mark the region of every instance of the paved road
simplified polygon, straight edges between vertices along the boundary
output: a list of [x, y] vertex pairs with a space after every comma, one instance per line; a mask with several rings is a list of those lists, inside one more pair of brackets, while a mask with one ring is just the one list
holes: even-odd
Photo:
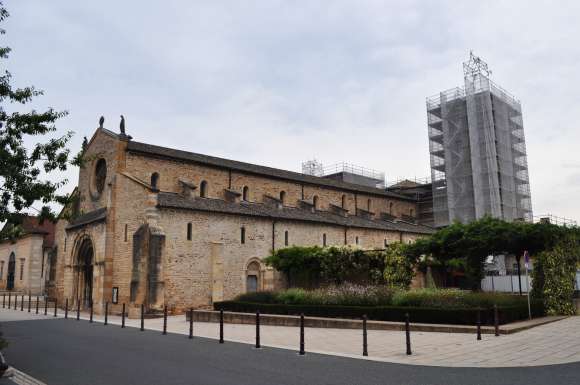
[[214, 340], [197, 337], [192, 341], [179, 334], [162, 335], [155, 331], [140, 331], [134, 328], [123, 329], [114, 325], [90, 324], [86, 321], [53, 319], [2, 322], [2, 331], [11, 344], [6, 350], [6, 357], [13, 366], [48, 384], [61, 385], [105, 384], [110, 385], [138, 385], [233, 384], [325, 384], [372, 385], [403, 384], [407, 385], [526, 384], [580, 384], [580, 363], [539, 367], [486, 369], [428, 367], [385, 363], [316, 354], [308, 354], [302, 357], [289, 350], [270, 348], [257, 350], [248, 345], [229, 342], [221, 345]]

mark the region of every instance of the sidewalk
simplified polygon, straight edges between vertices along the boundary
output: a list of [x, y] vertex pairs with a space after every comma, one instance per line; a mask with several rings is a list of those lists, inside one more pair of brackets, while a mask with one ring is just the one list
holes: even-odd
[[[361, 330], [337, 329], [305, 328], [305, 347], [307, 354], [311, 352], [379, 361], [420, 365], [458, 367], [512, 367], [550, 365], [580, 361], [580, 317], [570, 317], [563, 320], [540, 326], [514, 334], [497, 337], [490, 335], [482, 335], [482, 341], [477, 341], [475, 334], [423, 332], [413, 332], [411, 336], [413, 353], [410, 357], [405, 354], [405, 333], [398, 331], [386, 331], [368, 330], [368, 357], [362, 357], [362, 334]], [[299, 340], [299, 329], [295, 327], [277, 326], [261, 326], [261, 345], [286, 349], [298, 350]], [[255, 325], [224, 324], [224, 337], [226, 341], [255, 344]], [[0, 321], [11, 321], [37, 319], [55, 319], [50, 311], [47, 316], [13, 310], [0, 309]], [[194, 322], [194, 336], [219, 339], [219, 325], [215, 323]], [[183, 315], [168, 317], [168, 332], [187, 335], [189, 331], [189, 324]], [[161, 331], [163, 326], [163, 319], [145, 319], [145, 329]], [[76, 313], [72, 311], [67, 322], [87, 322], [89, 314], [81, 313], [81, 321], [75, 321]], [[120, 316], [108, 316], [109, 327], [119, 327], [121, 320]], [[126, 327], [140, 327], [140, 319], [126, 319]], [[94, 319], [95, 323], [102, 323], [104, 317], [95, 315]], [[58, 317], [64, 317], [64, 312], [59, 308]]]

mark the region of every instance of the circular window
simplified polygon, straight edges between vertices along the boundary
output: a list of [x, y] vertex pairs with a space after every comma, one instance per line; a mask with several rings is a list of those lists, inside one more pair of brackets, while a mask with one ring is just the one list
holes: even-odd
[[106, 163], [105, 159], [102, 159], [102, 158], [97, 161], [95, 169], [95, 185], [96, 189], [99, 194], [104, 190], [105, 183], [107, 170]]

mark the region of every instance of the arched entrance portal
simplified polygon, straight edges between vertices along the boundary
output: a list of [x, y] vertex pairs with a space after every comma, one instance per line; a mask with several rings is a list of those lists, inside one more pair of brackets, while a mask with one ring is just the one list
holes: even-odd
[[259, 262], [254, 260], [249, 263], [246, 268], [246, 292], [255, 292], [261, 290], [261, 267]]
[[89, 308], [92, 301], [94, 254], [92, 242], [88, 237], [81, 240], [77, 251], [75, 264], [77, 276], [76, 278], [77, 284], [75, 289], [77, 298], [80, 302], [82, 307]]
[[7, 287], [6, 285], [7, 290], [11, 290], [14, 288], [15, 272], [15, 254], [12, 252], [9, 257], [8, 269], [7, 282]]

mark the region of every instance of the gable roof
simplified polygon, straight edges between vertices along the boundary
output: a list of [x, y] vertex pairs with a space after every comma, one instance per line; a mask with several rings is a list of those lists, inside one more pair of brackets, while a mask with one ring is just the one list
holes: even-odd
[[134, 141], [129, 141], [127, 145], [127, 151], [135, 153], [172, 159], [201, 164], [224, 169], [231, 170], [262, 176], [306, 184], [326, 187], [354, 192], [393, 198], [393, 199], [416, 202], [415, 199], [381, 189], [344, 182], [337, 180], [313, 176], [295, 172], [237, 161], [190, 152], [163, 147]]

